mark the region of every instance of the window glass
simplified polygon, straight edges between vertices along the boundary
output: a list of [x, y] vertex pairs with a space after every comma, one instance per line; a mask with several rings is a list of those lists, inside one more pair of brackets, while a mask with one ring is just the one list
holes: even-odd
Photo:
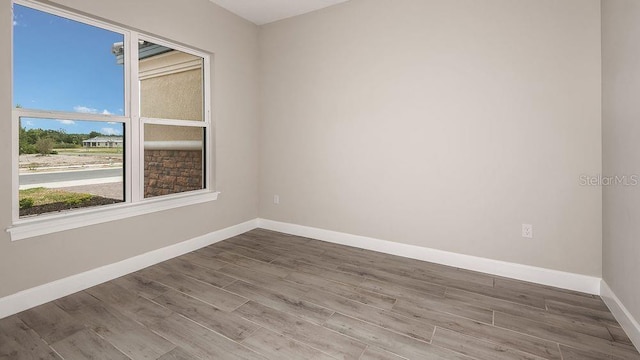
[[124, 69], [113, 52], [125, 41], [122, 34], [103, 29], [16, 4], [14, 4], [14, 45], [13, 52], [14, 62], [13, 85], [14, 105], [28, 109], [49, 110], [84, 113], [124, 115]]
[[145, 140], [144, 147], [144, 197], [146, 198], [203, 189], [205, 184], [204, 173], [204, 151], [205, 133], [204, 128], [196, 127], [173, 126], [150, 124], [145, 124], [144, 131]]
[[[13, 150], [18, 157], [18, 183], [13, 185], [19, 196], [13, 200], [14, 220], [75, 209], [85, 209], [123, 202], [138, 203], [148, 198], [206, 189], [209, 162], [206, 156], [209, 150], [206, 137], [210, 124], [205, 114], [205, 83], [203, 74], [208, 73], [208, 54], [193, 55], [189, 49], [178, 50], [158, 40], [144, 40], [136, 31], [126, 30], [43, 4], [22, 2], [13, 6], [13, 127], [19, 131], [18, 148]], [[128, 112], [128, 105], [133, 105], [136, 113]], [[125, 162], [126, 156], [137, 156], [130, 162]], [[138, 52], [131, 57], [129, 50]], [[126, 137], [125, 131], [135, 136]]]
[[139, 46], [140, 113], [141, 117], [181, 120], [190, 120], [203, 121], [203, 59], [199, 57], [146, 41], [140, 41]]
[[123, 155], [124, 151], [124, 127], [122, 123], [34, 118], [22, 117], [20, 121], [19, 139], [19, 212], [21, 217], [52, 213], [71, 209], [112, 204], [124, 201]]

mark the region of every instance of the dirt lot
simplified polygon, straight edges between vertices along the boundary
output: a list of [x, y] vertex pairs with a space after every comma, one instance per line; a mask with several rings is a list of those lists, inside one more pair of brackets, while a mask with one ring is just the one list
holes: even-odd
[[108, 167], [122, 165], [122, 154], [87, 154], [81, 153], [77, 154], [69, 153], [61, 153], [56, 155], [43, 156], [32, 154], [19, 156], [19, 167], [21, 172], [38, 171], [60, 171], [66, 169], [75, 169], [85, 167]]
[[115, 183], [98, 184], [78, 186], [63, 188], [63, 190], [79, 193], [86, 193], [111, 199], [115, 199], [123, 202], [124, 197], [123, 192], [124, 194], [123, 182]]
[[[92, 149], [75, 149], [71, 150], [58, 150], [58, 154], [46, 156], [33, 155], [19, 155], [19, 162], [20, 174], [28, 174], [26, 173], [71, 171], [80, 169], [122, 167], [123, 161], [123, 155], [117, 149], [110, 149], [106, 151], [92, 151]], [[20, 209], [20, 217], [67, 210], [72, 208], [98, 206], [120, 202], [124, 199], [123, 182], [113, 183], [102, 183], [97, 179], [96, 183], [76, 186], [71, 186], [59, 189], [74, 193], [88, 194], [95, 195], [91, 200], [72, 205], [61, 202], [49, 203]]]
[[95, 196], [88, 201], [78, 204], [66, 204], [63, 202], [59, 202], [46, 204], [35, 206], [29, 208], [19, 209], [20, 217], [25, 217], [42, 214], [59, 212], [67, 210], [89, 207], [114, 204], [122, 201], [117, 200], [109, 198], [105, 198], [100, 196]]

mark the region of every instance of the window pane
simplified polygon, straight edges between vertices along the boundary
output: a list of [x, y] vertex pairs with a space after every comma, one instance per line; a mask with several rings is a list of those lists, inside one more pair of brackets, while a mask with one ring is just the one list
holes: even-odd
[[205, 184], [204, 177], [204, 153], [205, 133], [204, 128], [145, 124], [144, 131], [145, 135], [144, 152], [144, 197], [146, 198], [203, 189]]
[[16, 4], [14, 4], [14, 106], [32, 109], [124, 115], [124, 70], [122, 65], [118, 63], [115, 52], [124, 39], [122, 34], [95, 27]]
[[203, 59], [199, 57], [159, 45], [144, 41], [139, 44], [140, 109], [142, 117], [182, 120], [190, 120], [203, 121]]
[[30, 118], [20, 118], [19, 149], [19, 195], [20, 217], [30, 216], [77, 208], [100, 206], [124, 201], [123, 164], [124, 144], [123, 140], [124, 124], [118, 123]]

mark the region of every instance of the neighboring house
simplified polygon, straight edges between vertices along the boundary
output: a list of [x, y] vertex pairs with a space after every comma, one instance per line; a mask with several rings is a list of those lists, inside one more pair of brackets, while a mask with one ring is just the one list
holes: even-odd
[[123, 137], [95, 137], [90, 139], [83, 141], [83, 147], [88, 148], [119, 148], [123, 147]]

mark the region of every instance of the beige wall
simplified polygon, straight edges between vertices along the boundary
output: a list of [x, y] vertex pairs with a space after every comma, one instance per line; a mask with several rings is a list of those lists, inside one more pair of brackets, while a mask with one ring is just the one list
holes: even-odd
[[[596, 0], [359, 0], [261, 27], [259, 44], [257, 27], [204, 0], [190, 0], [187, 5], [169, 0], [108, 1], [58, 0], [61, 4], [213, 53], [213, 115], [216, 122], [216, 183], [222, 194], [219, 201], [10, 243], [8, 234], [0, 231], [0, 297], [261, 216], [267, 218], [462, 253], [596, 276], [601, 275], [601, 189], [579, 186], [579, 175], [601, 173], [600, 103], [600, 3]], [[0, 111], [7, 118], [11, 117], [10, 52], [0, 52]], [[0, 178], [0, 229], [10, 226], [11, 178], [6, 171]], [[0, 48], [10, 48], [10, 0], [0, 0]], [[0, 164], [11, 164], [10, 123], [0, 121]], [[534, 223], [534, 240], [520, 238], [520, 224]], [[272, 204], [273, 194], [281, 195], [281, 205]]]
[[[640, 175], [640, 38], [640, 2], [633, 0], [606, 0], [602, 2], [603, 52], [603, 173], [609, 176], [625, 176]], [[636, 319], [640, 319], [640, 287], [638, 281], [640, 268], [640, 186], [606, 186], [603, 191], [603, 278]]]
[[[257, 144], [258, 140], [257, 107], [257, 53], [258, 30], [256, 26], [204, 0], [190, 0], [184, 3], [171, 0], [104, 1], [60, 0], [54, 2], [100, 17], [213, 53], [213, 117], [216, 123], [215, 167], [217, 187], [222, 193], [218, 201], [49, 235], [15, 242], [11, 242], [6, 232], [0, 231], [0, 297], [35, 286], [186, 240], [257, 217]], [[0, 57], [0, 113], [5, 120], [11, 119], [10, 51], [1, 51]], [[0, 229], [6, 229], [11, 223], [11, 172], [5, 171], [0, 174], [0, 217]], [[10, 0], [0, 0], [0, 48], [9, 50], [12, 21]], [[0, 121], [0, 164], [8, 168], [11, 163], [11, 129], [9, 121]]]
[[141, 115], [146, 117], [201, 121], [203, 112], [202, 99], [202, 69], [196, 69], [162, 76], [145, 79], [140, 82], [141, 97], [140, 101], [141, 105]]
[[[601, 188], [580, 186], [580, 175], [601, 172], [600, 2], [596, 0], [353, 0], [347, 3], [261, 27], [260, 37], [261, 115], [260, 150], [260, 216], [270, 219], [484, 257], [595, 276], [601, 276]], [[535, 239], [527, 240], [521, 237], [521, 223], [533, 223]], [[280, 205], [273, 205], [273, 194], [280, 194]]]
[[[140, 106], [141, 116], [145, 117], [186, 120], [203, 120], [203, 67], [184, 71], [184, 64], [190, 64], [194, 62], [202, 63], [202, 58], [179, 51], [174, 51], [141, 60], [139, 64], [140, 82]], [[157, 126], [159, 125], [147, 124], [144, 130], [145, 141], [174, 141], [193, 140], [202, 141], [203, 131], [199, 128]]]
[[[173, 51], [142, 60], [139, 65], [140, 77], [140, 106], [141, 116], [145, 117], [186, 120], [203, 120], [203, 78], [202, 67], [190, 70], [179, 69], [180, 63], [197, 61], [201, 63], [202, 59], [192, 55], [177, 51]], [[172, 71], [170, 67], [179, 67]]]
[[145, 124], [144, 129], [145, 127], [145, 141], [203, 141], [203, 129], [195, 127], [183, 127], [162, 125], [150, 124]]

